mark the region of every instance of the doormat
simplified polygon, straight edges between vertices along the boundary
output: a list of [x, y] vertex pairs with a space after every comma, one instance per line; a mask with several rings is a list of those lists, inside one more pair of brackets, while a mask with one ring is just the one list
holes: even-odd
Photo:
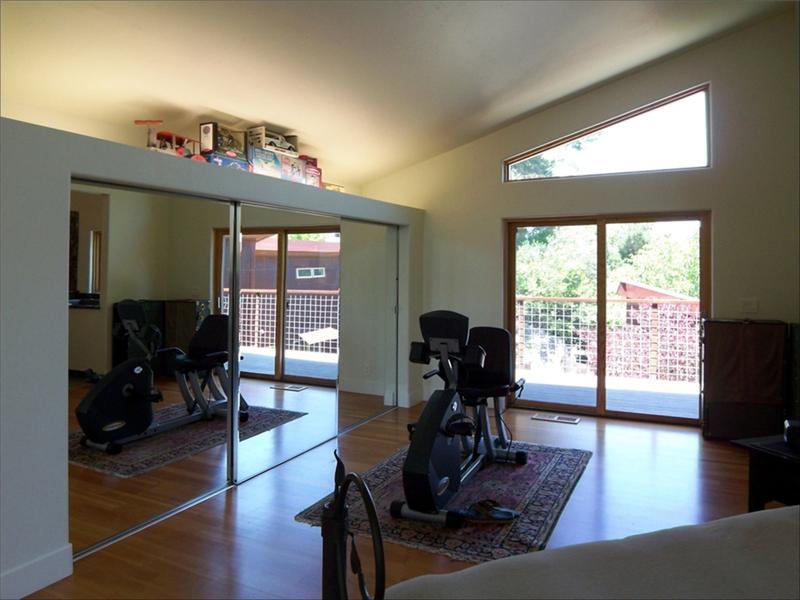
[[275, 385], [269, 386], [273, 389], [279, 390], [286, 391], [298, 392], [307, 389], [307, 386], [297, 385], [281, 384], [277, 384], [279, 385]]
[[[589, 451], [550, 447], [524, 442], [514, 442], [512, 451], [522, 450], [528, 453], [528, 463], [524, 465], [498, 463], [490, 464], [480, 471], [456, 494], [448, 505], [450, 509], [465, 508], [478, 501], [490, 498], [502, 505], [520, 511], [521, 515], [509, 524], [471, 524], [459, 529], [447, 529], [438, 525], [391, 517], [389, 510], [392, 500], [403, 500], [402, 468], [407, 449], [401, 450], [368, 471], [364, 476], [374, 498], [384, 540], [465, 561], [482, 562], [543, 549], [572, 491], [592, 455]], [[348, 492], [349, 518], [352, 531], [369, 536], [369, 526], [360, 497], [353, 485]], [[295, 520], [315, 526], [320, 524], [323, 505], [331, 499], [331, 494], [295, 516]]]
[[[225, 443], [227, 434], [227, 422], [225, 418], [220, 417], [210, 420], [202, 420], [140, 440], [125, 444], [121, 453], [113, 456], [99, 449], [83, 447], [79, 442], [84, 433], [80, 430], [69, 433], [68, 446], [70, 463], [122, 478], [137, 476], [199, 453], [215, 446]], [[239, 423], [240, 440], [244, 440], [306, 415], [306, 413], [250, 405], [248, 421]], [[164, 422], [186, 414], [186, 406], [179, 402], [155, 413], [154, 423]]]
[[577, 424], [581, 421], [579, 417], [570, 416], [548, 413], [536, 413], [530, 418], [533, 420], [539, 420], [544, 421], [564, 423], [571, 424]]

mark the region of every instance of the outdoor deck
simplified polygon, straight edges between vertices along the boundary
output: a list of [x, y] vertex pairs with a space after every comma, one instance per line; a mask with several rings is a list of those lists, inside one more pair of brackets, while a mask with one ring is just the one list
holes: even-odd
[[[336, 380], [338, 375], [338, 354], [328, 353], [318, 353], [295, 351], [289, 350], [286, 354], [284, 361], [284, 371], [286, 375], [317, 379]], [[274, 349], [269, 349], [249, 347], [242, 347], [241, 352], [243, 359], [240, 365], [241, 372], [269, 375], [273, 375], [275, 367], [275, 354]]]
[[[662, 382], [650, 380], [618, 378], [607, 378], [606, 406], [608, 410], [664, 416], [697, 419], [699, 407], [698, 399], [699, 391], [697, 384], [681, 382]], [[596, 406], [596, 382], [594, 377], [585, 375], [559, 376], [522, 371], [517, 375], [527, 380], [520, 399], [588, 407]], [[287, 375], [320, 379], [336, 380], [338, 373], [338, 355], [289, 351], [285, 360]], [[246, 347], [242, 352], [243, 360], [240, 367], [244, 373], [274, 374], [274, 351]]]
[[[606, 400], [606, 410], [695, 419], [699, 418], [699, 388], [697, 383], [672, 382], [649, 380], [617, 378], [607, 379]], [[526, 379], [525, 387], [520, 397], [524, 400], [534, 400], [547, 403], [569, 404], [584, 407], [591, 407], [596, 405], [596, 380], [593, 376], [577, 375], [560, 378], [556, 376], [537, 375], [531, 372], [521, 372], [517, 375]]]

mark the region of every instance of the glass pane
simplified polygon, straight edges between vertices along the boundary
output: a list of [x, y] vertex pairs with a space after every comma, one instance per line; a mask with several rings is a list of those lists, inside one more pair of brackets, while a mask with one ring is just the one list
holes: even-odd
[[534, 156], [509, 165], [509, 180], [518, 180], [686, 168], [708, 166], [708, 146], [706, 101], [707, 91], [699, 91], [693, 94], [624, 120], [544, 151]]
[[[114, 188], [73, 184], [70, 210], [75, 213], [75, 288], [71, 294], [69, 313], [69, 481], [70, 543], [77, 552], [227, 484], [225, 431], [228, 400], [214, 397], [210, 385], [222, 390], [218, 373], [194, 370], [201, 388], [199, 395], [185, 376], [176, 374], [174, 358], [188, 349], [194, 335], [209, 316], [213, 290], [211, 258], [214, 228], [228, 226], [229, 206], [225, 203]], [[227, 346], [227, 330], [218, 342]], [[120, 312], [120, 306], [130, 306], [133, 312]], [[83, 437], [95, 444], [86, 446], [80, 442]], [[126, 328], [124, 319], [136, 324]]]
[[700, 286], [699, 221], [675, 221], [671, 222], [608, 224], [607, 229], [607, 266], [606, 405], [607, 410], [697, 419], [699, 415], [699, 290]]
[[284, 317], [284, 372], [286, 376], [335, 381], [337, 377], [339, 353], [340, 235], [339, 231], [319, 233], [288, 233], [287, 240], [286, 275], [286, 309]]
[[592, 225], [545, 227], [519, 227], [516, 231], [516, 377], [525, 377], [526, 385], [519, 399], [592, 407], [596, 406], [597, 366], [597, 297], [596, 226]]
[[[276, 339], [276, 313], [278, 270], [278, 234], [242, 234], [242, 251], [240, 259], [240, 318], [239, 331], [241, 362], [240, 368], [242, 372], [266, 375], [275, 375]], [[229, 254], [229, 237], [224, 236], [221, 257], [223, 275], [220, 282], [228, 281]], [[229, 299], [228, 289], [222, 284], [222, 311], [227, 314]]]

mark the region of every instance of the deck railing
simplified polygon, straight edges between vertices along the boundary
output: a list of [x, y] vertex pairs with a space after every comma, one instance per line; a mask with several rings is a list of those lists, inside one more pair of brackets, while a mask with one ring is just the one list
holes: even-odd
[[[338, 338], [339, 324], [339, 290], [328, 291], [287, 290], [286, 295], [287, 306], [284, 313], [285, 329], [285, 349], [319, 353], [336, 354], [339, 350]], [[276, 290], [242, 289], [240, 295], [240, 346], [267, 348], [274, 348], [276, 343]], [[223, 313], [228, 313], [229, 299], [228, 291], [224, 290], [221, 303]], [[302, 336], [317, 331], [330, 330], [330, 335], [314, 336]]]
[[[606, 376], [665, 381], [698, 382], [699, 333], [700, 319], [698, 300], [612, 298], [607, 300], [606, 355]], [[597, 300], [585, 298], [552, 298], [528, 296], [516, 296], [516, 360], [518, 368], [537, 370], [554, 369], [566, 374], [597, 374]]]

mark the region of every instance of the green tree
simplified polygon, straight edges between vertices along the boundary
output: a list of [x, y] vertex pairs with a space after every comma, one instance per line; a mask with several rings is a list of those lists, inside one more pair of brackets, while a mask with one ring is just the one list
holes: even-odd
[[564, 297], [593, 297], [596, 289], [596, 237], [593, 227], [576, 226], [571, 227], [531, 228], [523, 239], [523, 244], [517, 244], [516, 276], [517, 294], [522, 295]]
[[323, 233], [291, 233], [291, 239], [296, 240], [323, 241], [335, 241], [339, 239], [339, 236], [340, 235], [328, 232]]
[[547, 244], [549, 241], [555, 235], [556, 227], [518, 227], [516, 234], [516, 242], [517, 248], [526, 244]]
[[555, 161], [546, 159], [542, 155], [537, 155], [518, 163], [513, 164], [509, 166], [509, 178], [512, 180], [520, 180], [544, 177], [552, 177], [552, 171]]
[[[609, 287], [621, 281], [633, 281], [660, 288], [679, 294], [699, 297], [699, 230], [688, 224], [684, 227], [670, 225], [650, 224], [634, 224], [636, 225], [608, 226], [612, 232], [609, 236], [608, 253], [608, 273]], [[614, 289], [608, 289], [609, 293], [613, 293]]]
[[[613, 294], [619, 281], [633, 281], [694, 297], [699, 296], [699, 231], [644, 223], [642, 224], [609, 225], [606, 256], [609, 293]], [[516, 286], [518, 295], [554, 297], [594, 297], [596, 293], [596, 236], [594, 228], [589, 226], [567, 226], [563, 227], [538, 227], [518, 228], [516, 238]]]

